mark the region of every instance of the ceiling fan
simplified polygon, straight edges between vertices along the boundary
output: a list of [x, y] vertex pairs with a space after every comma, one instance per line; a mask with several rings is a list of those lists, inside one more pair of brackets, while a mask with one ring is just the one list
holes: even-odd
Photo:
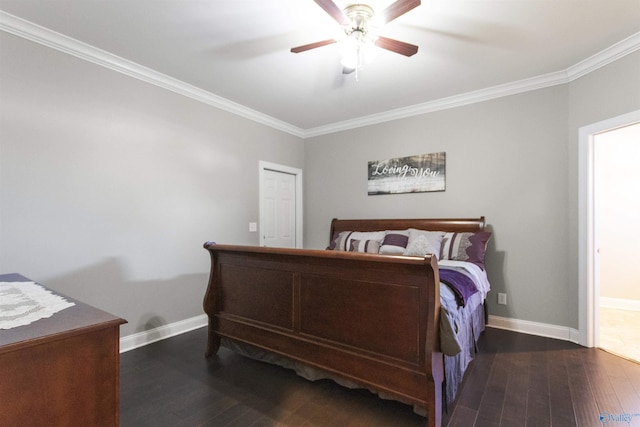
[[[351, 4], [342, 10], [331, 0], [313, 0], [341, 26], [347, 36], [345, 40], [350, 42], [357, 56], [356, 60], [343, 61], [344, 68], [343, 73], [357, 72], [361, 61], [360, 53], [363, 46], [372, 45], [409, 57], [417, 53], [418, 46], [386, 37], [375, 35], [374, 20], [375, 13], [373, 8], [365, 4]], [[383, 25], [388, 23], [413, 9], [421, 4], [421, 0], [397, 0], [381, 12], [375, 21], [376, 24]], [[290, 52], [299, 53], [339, 42], [335, 39], [328, 39], [292, 48]]]

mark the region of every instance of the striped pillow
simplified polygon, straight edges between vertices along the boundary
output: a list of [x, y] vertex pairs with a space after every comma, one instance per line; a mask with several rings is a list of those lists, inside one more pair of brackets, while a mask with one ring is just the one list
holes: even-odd
[[347, 231], [343, 232], [340, 232], [332, 241], [328, 249], [333, 250], [340, 251], [344, 251], [346, 246], [346, 244], [350, 236], [353, 232]]
[[364, 241], [369, 240], [373, 240], [377, 241], [381, 243], [385, 235], [385, 231], [363, 232], [343, 231], [338, 234], [331, 243], [328, 249], [339, 251], [350, 251], [351, 247], [351, 242], [354, 240], [359, 240]]
[[350, 252], [378, 253], [380, 248], [380, 242], [376, 240], [360, 240], [352, 239], [350, 245]]

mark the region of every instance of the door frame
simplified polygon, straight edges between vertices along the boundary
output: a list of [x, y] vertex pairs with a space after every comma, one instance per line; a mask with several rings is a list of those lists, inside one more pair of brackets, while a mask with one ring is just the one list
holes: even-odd
[[640, 109], [629, 113], [608, 119], [579, 128], [578, 167], [578, 271], [579, 299], [579, 344], [589, 347], [599, 346], [599, 293], [600, 289], [599, 278], [599, 264], [596, 250], [599, 240], [597, 222], [595, 213], [596, 203], [594, 195], [595, 183], [594, 165], [595, 165], [594, 149], [595, 135], [640, 122]]
[[258, 229], [260, 246], [264, 246], [263, 229], [265, 210], [263, 206], [264, 184], [264, 171], [271, 171], [293, 175], [295, 176], [295, 195], [296, 199], [295, 206], [295, 248], [303, 248], [303, 171], [300, 169], [259, 160], [259, 220]]

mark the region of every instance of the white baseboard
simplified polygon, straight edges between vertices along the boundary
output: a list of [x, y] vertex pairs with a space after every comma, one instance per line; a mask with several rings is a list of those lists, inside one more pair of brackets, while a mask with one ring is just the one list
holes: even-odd
[[[126, 352], [145, 345], [190, 331], [208, 325], [208, 318], [205, 314], [187, 319], [142, 332], [126, 336], [120, 339], [120, 352]], [[559, 339], [576, 343], [579, 343], [579, 331], [575, 329], [567, 327], [522, 320], [489, 315], [487, 326], [499, 329], [503, 329], [521, 333]]]
[[208, 325], [208, 318], [205, 314], [201, 315], [145, 331], [126, 336], [120, 338], [120, 352], [123, 353], [145, 345], [187, 332]]
[[608, 298], [610, 297], [600, 297], [600, 307], [617, 309], [624, 310], [636, 311], [640, 311], [640, 300], [634, 299]]
[[579, 343], [579, 331], [575, 329], [567, 327], [541, 323], [529, 321], [489, 315], [487, 326], [495, 328], [508, 330], [527, 334], [559, 339], [576, 343]]

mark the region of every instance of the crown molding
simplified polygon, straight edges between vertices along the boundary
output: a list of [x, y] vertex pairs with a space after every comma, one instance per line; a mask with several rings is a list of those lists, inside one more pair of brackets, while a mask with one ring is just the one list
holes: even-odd
[[561, 71], [532, 78], [509, 83], [450, 97], [375, 114], [306, 130], [304, 134], [307, 138], [381, 123], [449, 109], [534, 90], [569, 82], [566, 71]]
[[566, 71], [571, 82], [577, 79], [609, 64], [640, 49], [640, 32], [635, 34], [615, 44], [592, 56], [570, 67]]
[[578, 63], [564, 70], [544, 75], [487, 88], [480, 90], [406, 107], [314, 128], [305, 130], [305, 138], [327, 134], [385, 122], [448, 109], [476, 103], [562, 84], [566, 84], [592, 72], [640, 49], [640, 32], [631, 36]]
[[51, 48], [188, 97], [206, 104], [304, 139], [424, 114], [458, 107], [557, 85], [568, 83], [640, 49], [640, 32], [564, 70], [450, 97], [344, 121], [308, 129], [303, 129], [204, 90], [87, 44], [7, 13], [0, 10], [0, 30]]
[[303, 130], [290, 124], [199, 88], [108, 52], [51, 30], [7, 13], [0, 10], [0, 30], [73, 56], [154, 85], [188, 97], [212, 106], [298, 137], [303, 138], [305, 134]]

